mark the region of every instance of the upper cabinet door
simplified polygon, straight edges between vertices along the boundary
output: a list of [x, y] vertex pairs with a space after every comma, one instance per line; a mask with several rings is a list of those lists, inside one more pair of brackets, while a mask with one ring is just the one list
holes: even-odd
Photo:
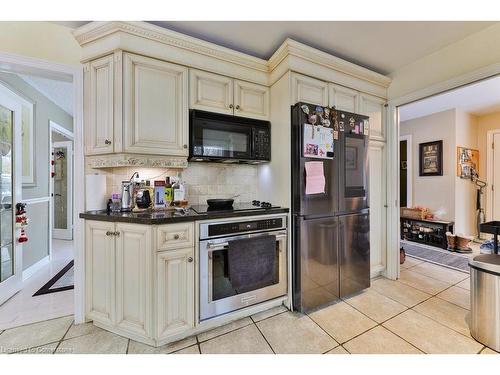
[[84, 74], [84, 97], [85, 131], [86, 135], [85, 148], [85, 153], [89, 155], [113, 153], [113, 135], [114, 113], [113, 109], [114, 103], [114, 58], [112, 54], [90, 62], [85, 65]]
[[292, 75], [292, 104], [299, 102], [304, 102], [321, 106], [328, 106], [328, 83], [312, 78], [298, 74], [294, 73]]
[[341, 86], [329, 83], [329, 96], [330, 102], [329, 104], [332, 108], [334, 106], [336, 109], [356, 113], [359, 111], [359, 94], [357, 91]]
[[243, 81], [235, 80], [234, 83], [234, 114], [237, 116], [247, 117], [265, 120], [269, 119], [270, 102], [269, 99], [269, 88], [265, 86], [260, 85]]
[[146, 57], [125, 53], [123, 70], [124, 146], [124, 152], [161, 155], [180, 156], [188, 156], [188, 151], [187, 143], [188, 135], [188, 69], [185, 67]]
[[198, 70], [190, 69], [189, 77], [190, 85], [190, 108], [226, 114], [233, 114], [233, 79], [223, 76]]
[[360, 94], [360, 113], [370, 117], [369, 123], [370, 129], [370, 139], [374, 140], [385, 141], [386, 135], [385, 127], [384, 110], [385, 100], [377, 97], [365, 94]]

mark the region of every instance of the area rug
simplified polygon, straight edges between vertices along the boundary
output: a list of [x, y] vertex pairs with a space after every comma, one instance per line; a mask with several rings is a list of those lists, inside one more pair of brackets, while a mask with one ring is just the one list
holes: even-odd
[[34, 294], [33, 297], [41, 295], [63, 291], [67, 290], [74, 289], [74, 260], [71, 260], [66, 266], [53, 277]]
[[401, 245], [404, 249], [407, 255], [422, 260], [446, 267], [469, 273], [468, 257], [460, 254], [454, 253], [441, 249], [412, 242], [401, 240]]

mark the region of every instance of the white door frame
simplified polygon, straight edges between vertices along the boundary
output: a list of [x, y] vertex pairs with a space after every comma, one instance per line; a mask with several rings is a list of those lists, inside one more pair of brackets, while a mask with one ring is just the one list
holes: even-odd
[[73, 82], [73, 118], [74, 140], [74, 197], [73, 212], [74, 234], [74, 251], [75, 271], [74, 280], [75, 284], [74, 295], [74, 302], [75, 310], [74, 317], [75, 323], [83, 323], [85, 319], [84, 260], [84, 225], [83, 220], [79, 218], [79, 213], [84, 211], [84, 164], [83, 141], [83, 69], [82, 65], [71, 65], [2, 52], [0, 55], [0, 68], [14, 73], [35, 74], [41, 75], [50, 78], [63, 78]]
[[400, 135], [399, 140], [407, 142], [407, 207], [413, 207], [413, 154], [412, 135], [411, 134], [407, 135]]
[[[487, 131], [487, 140], [486, 144], [487, 154], [487, 160], [486, 167], [487, 171], [486, 180], [487, 184], [486, 193], [487, 200], [486, 215], [486, 220], [489, 221], [493, 220], [493, 209], [494, 205], [493, 194], [493, 179], [494, 175], [493, 154], [494, 151], [492, 146], [494, 134], [500, 134], [500, 129], [496, 129]], [[496, 145], [495, 147], [500, 147], [500, 145]], [[499, 189], [498, 185], [495, 189]]]
[[387, 109], [388, 155], [388, 178], [387, 189], [389, 206], [388, 211], [387, 244], [387, 264], [386, 277], [393, 279], [399, 278], [400, 267], [399, 262], [400, 234], [399, 227], [400, 219], [399, 196], [399, 118], [398, 107], [419, 100], [486, 79], [500, 75], [500, 63], [496, 63], [454, 78], [432, 85], [428, 87], [397, 98], [389, 99]]
[[71, 240], [73, 239], [73, 214], [72, 210], [73, 202], [73, 141], [60, 141], [56, 142], [51, 142], [51, 151], [53, 155], [54, 148], [58, 147], [67, 148], [67, 194], [66, 198], [67, 202], [67, 229], [58, 229], [54, 228], [55, 218], [54, 210], [55, 208], [54, 181], [53, 177], [50, 179], [51, 183], [51, 211], [52, 219], [50, 220], [51, 224], [51, 236], [58, 239]]
[[12, 237], [14, 265], [14, 274], [6, 280], [0, 284], [0, 305], [19, 291], [22, 287], [22, 270], [23, 266], [22, 255], [22, 251], [23, 245], [17, 241], [17, 234], [15, 212], [15, 204], [22, 201], [22, 144], [21, 129], [22, 125], [21, 104], [13, 94], [8, 90], [3, 90], [4, 85], [0, 91], [0, 104], [10, 110], [14, 113], [12, 135], [12, 159], [11, 170], [13, 181], [12, 191], [13, 195], [11, 199], [13, 212], [12, 223], [13, 232]]

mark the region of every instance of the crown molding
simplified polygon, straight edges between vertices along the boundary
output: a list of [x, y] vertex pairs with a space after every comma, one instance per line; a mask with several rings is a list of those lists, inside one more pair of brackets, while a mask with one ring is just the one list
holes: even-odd
[[269, 71], [273, 71], [281, 62], [289, 56], [294, 56], [325, 67], [381, 86], [387, 88], [391, 82], [391, 78], [375, 72], [322, 51], [291, 39], [288, 37], [268, 61]]
[[105, 36], [116, 33], [122, 32], [156, 41], [168, 45], [173, 46], [207, 56], [213, 57], [264, 72], [268, 71], [267, 61], [256, 57], [239, 52], [183, 34], [145, 22], [139, 21], [129, 22], [115, 21], [109, 22], [99, 21], [87, 24], [73, 31], [74, 37], [82, 47]]

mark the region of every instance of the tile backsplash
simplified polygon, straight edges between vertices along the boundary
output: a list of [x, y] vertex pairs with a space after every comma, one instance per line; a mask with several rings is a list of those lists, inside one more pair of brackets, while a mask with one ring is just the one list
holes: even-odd
[[190, 205], [205, 204], [207, 199], [214, 198], [229, 198], [235, 195], [240, 195], [234, 198], [236, 202], [249, 202], [257, 198], [257, 188], [256, 184], [257, 174], [257, 166], [251, 165], [231, 165], [211, 163], [189, 163], [188, 167], [182, 170], [178, 169], [123, 167], [112, 168], [99, 170], [95, 169], [87, 169], [88, 174], [95, 173], [106, 174], [107, 178], [107, 188], [106, 195], [110, 196], [112, 192], [121, 192], [121, 180], [128, 180], [135, 171], [139, 172], [140, 179], [149, 180], [164, 180], [166, 176], [176, 176], [178, 171], [181, 175], [181, 179], [185, 182], [187, 197]]

